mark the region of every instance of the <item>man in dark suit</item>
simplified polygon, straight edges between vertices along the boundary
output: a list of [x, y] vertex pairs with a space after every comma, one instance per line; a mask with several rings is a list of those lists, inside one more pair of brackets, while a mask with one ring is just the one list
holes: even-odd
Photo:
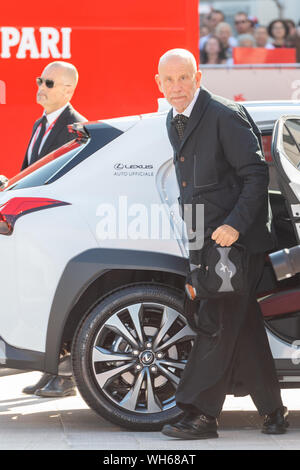
[[[41, 76], [37, 78], [37, 101], [44, 109], [43, 116], [35, 122], [29, 143], [22, 166], [21, 170], [26, 169], [30, 165], [74, 138], [68, 130], [68, 125], [77, 122], [83, 122], [88, 120], [81, 115], [71, 106], [70, 101], [76, 88], [78, 80], [78, 73], [76, 68], [70, 63], [57, 61], [47, 65]], [[27, 387], [23, 389], [23, 393], [30, 394], [35, 394], [46, 397], [62, 397], [76, 394], [73, 378], [70, 376], [55, 376], [48, 374], [43, 374], [41, 378], [36, 384]], [[62, 360], [64, 363], [64, 368], [68, 368], [69, 357], [65, 356]], [[65, 374], [71, 375], [71, 366]]]
[[38, 91], [37, 92], [37, 101], [44, 109], [43, 116], [35, 122], [29, 143], [22, 166], [21, 170], [23, 170], [36, 161], [73, 139], [72, 135], [68, 130], [68, 125], [73, 123], [86, 121], [86, 119], [75, 110], [70, 103], [72, 97], [78, 82], [78, 73], [75, 67], [71, 64], [64, 62], [53, 62], [46, 66], [41, 76], [37, 78]]
[[[282, 404], [279, 385], [260, 309], [256, 299], [256, 287], [263, 271], [265, 252], [273, 247], [273, 238], [270, 232], [270, 221], [268, 199], [268, 168], [263, 158], [258, 129], [244, 108], [239, 104], [218, 96], [213, 95], [200, 85], [201, 73], [197, 68], [194, 56], [188, 50], [176, 49], [167, 52], [161, 57], [156, 80], [160, 90], [172, 106], [167, 118], [167, 127], [169, 138], [174, 150], [174, 162], [180, 193], [180, 203], [183, 215], [189, 204], [194, 214], [197, 204], [204, 205], [204, 233], [210, 232], [212, 239], [221, 246], [229, 246], [238, 241], [246, 246], [248, 263], [247, 273], [248, 291], [243, 295], [233, 294], [223, 298], [202, 299], [197, 305], [197, 335], [180, 383], [176, 392], [176, 403], [185, 413], [177, 423], [164, 426], [162, 433], [169, 436], [190, 439], [217, 438], [217, 418], [221, 412], [226, 394], [244, 395], [250, 394], [260, 414], [265, 417], [262, 431], [269, 434], [286, 432], [287, 423], [287, 410]], [[199, 265], [199, 249], [192, 249], [191, 243], [189, 255], [191, 265]], [[194, 231], [196, 225], [194, 220], [188, 230]]]

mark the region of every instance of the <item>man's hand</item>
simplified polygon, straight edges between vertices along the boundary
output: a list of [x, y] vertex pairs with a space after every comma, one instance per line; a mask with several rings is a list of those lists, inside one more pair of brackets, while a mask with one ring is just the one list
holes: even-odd
[[236, 242], [239, 237], [239, 233], [237, 230], [232, 227], [228, 225], [223, 225], [219, 227], [213, 232], [213, 233], [211, 237], [215, 242], [223, 247], [224, 246], [230, 246], [235, 242]]

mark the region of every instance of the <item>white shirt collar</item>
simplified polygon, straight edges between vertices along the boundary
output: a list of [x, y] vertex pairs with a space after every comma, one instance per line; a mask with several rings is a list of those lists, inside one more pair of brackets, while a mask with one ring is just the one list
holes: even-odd
[[45, 115], [47, 119], [47, 125], [51, 125], [58, 117], [64, 110], [69, 104], [68, 102], [67, 104], [60, 108], [56, 110], [51, 113], [47, 114], [44, 111], [43, 115]]
[[200, 88], [199, 87], [196, 91], [192, 100], [185, 110], [181, 113], [178, 113], [174, 107], [173, 108], [173, 118], [178, 114], [182, 114], [186, 116], [186, 117], [190, 117], [192, 111], [195, 103], [198, 97], [200, 90]]

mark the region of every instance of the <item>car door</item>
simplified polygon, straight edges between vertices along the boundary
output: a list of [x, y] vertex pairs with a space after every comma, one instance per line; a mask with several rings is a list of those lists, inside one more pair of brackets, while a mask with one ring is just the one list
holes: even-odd
[[272, 145], [271, 149], [274, 163], [276, 168], [278, 183], [281, 192], [285, 199], [287, 209], [296, 240], [296, 244], [300, 244], [300, 116], [291, 115], [289, 116], [282, 116], [276, 123], [274, 127], [272, 139]]

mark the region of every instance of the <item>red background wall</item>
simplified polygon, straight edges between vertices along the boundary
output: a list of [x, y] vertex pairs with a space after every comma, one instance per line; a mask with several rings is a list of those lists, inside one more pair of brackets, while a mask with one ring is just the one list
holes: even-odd
[[[75, 65], [79, 72], [79, 83], [72, 102], [77, 110], [91, 120], [156, 111], [159, 94], [154, 79], [160, 55], [170, 48], [181, 47], [189, 49], [198, 57], [198, 0], [152, 0], [148, 2], [141, 0], [112, 0], [108, 2], [90, 0], [85, 4], [76, 0], [71, 3], [55, 0], [50, 3], [28, 0], [23, 4], [18, 4], [18, 10], [13, 2], [6, 2], [1, 5], [0, 27], [11, 26], [21, 31], [21, 27], [34, 27], [37, 46], [40, 51], [40, 27], [72, 27], [71, 40], [71, 58], [67, 60]], [[19, 171], [31, 133], [33, 122], [42, 115], [42, 108], [35, 103], [36, 88], [35, 79], [49, 62], [67, 59], [31, 59], [28, 52], [26, 59], [16, 59], [17, 46], [11, 48], [11, 58], [0, 58], [0, 79], [6, 83], [6, 104], [0, 104], [0, 134], [1, 140], [0, 173], [11, 177]], [[61, 43], [57, 45], [61, 51]]]

